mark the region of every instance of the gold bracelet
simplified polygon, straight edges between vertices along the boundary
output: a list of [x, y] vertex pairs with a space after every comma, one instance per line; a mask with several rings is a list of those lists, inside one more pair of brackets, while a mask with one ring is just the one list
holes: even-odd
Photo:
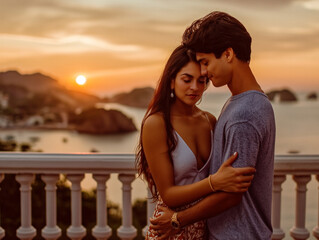
[[212, 192], [216, 192], [216, 191], [213, 186], [211, 182], [211, 175], [209, 175], [208, 179], [209, 185], [212, 191]]

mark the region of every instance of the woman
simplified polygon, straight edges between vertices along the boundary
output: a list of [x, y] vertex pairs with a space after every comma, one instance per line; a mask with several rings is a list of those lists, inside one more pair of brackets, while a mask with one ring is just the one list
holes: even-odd
[[[242, 181], [236, 181], [238, 174], [252, 174], [255, 170], [251, 168], [235, 169], [229, 165], [236, 159], [235, 155], [229, 158], [214, 175], [209, 175], [209, 162], [212, 154], [213, 134], [216, 118], [212, 115], [199, 109], [196, 104], [201, 98], [207, 87], [209, 80], [201, 75], [200, 68], [193, 53], [183, 46], [179, 46], [173, 52], [168, 60], [152, 100], [149, 106], [142, 123], [141, 132], [136, 161], [139, 174], [145, 176], [152, 194], [157, 203], [154, 213], [154, 218], [160, 214], [160, 206], [166, 206], [173, 208], [187, 207], [191, 204], [216, 191], [243, 192], [249, 187], [252, 176], [242, 176]], [[205, 239], [206, 229], [205, 221], [201, 221], [186, 227], [169, 239]], [[145, 239], [156, 239], [161, 235], [150, 228]]]

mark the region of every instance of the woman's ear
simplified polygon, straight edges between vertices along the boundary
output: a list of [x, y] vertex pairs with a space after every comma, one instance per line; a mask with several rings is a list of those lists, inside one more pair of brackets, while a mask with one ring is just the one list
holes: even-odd
[[173, 90], [175, 86], [175, 79], [172, 79], [171, 82], [171, 90]]

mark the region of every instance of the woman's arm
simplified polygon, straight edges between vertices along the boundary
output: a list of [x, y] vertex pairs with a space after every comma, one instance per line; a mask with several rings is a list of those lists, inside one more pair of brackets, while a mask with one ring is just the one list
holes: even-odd
[[230, 164], [231, 164], [237, 156], [233, 156], [230, 161], [226, 161], [221, 167], [223, 169], [209, 178], [205, 178], [204, 180], [191, 184], [182, 186], [175, 186], [174, 177], [174, 169], [169, 157], [166, 132], [164, 120], [160, 114], [153, 114], [145, 122], [142, 133], [142, 140], [145, 154], [152, 175], [160, 195], [165, 203], [172, 208], [184, 205], [195, 201], [213, 192], [209, 183], [210, 179], [215, 190], [219, 190], [241, 192], [246, 191], [252, 179], [252, 176], [245, 176], [242, 174], [250, 174], [255, 170], [252, 168], [232, 168]]

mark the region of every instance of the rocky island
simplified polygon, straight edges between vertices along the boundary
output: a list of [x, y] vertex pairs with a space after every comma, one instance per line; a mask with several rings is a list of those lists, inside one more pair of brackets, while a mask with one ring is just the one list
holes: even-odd
[[307, 96], [307, 100], [316, 100], [318, 96], [317, 97], [317, 93], [313, 92], [309, 93]]
[[294, 102], [298, 101], [297, 97], [296, 96], [293, 92], [288, 89], [284, 89], [280, 90], [273, 90], [266, 93], [270, 101], [276, 101], [274, 100], [278, 97], [279, 102]]
[[75, 130], [81, 133], [98, 134], [111, 134], [128, 132], [137, 131], [136, 127], [132, 119], [128, 117], [121, 112], [117, 110], [109, 110], [93, 108], [90, 108], [75, 116], [75, 117], [71, 122], [74, 126]]

